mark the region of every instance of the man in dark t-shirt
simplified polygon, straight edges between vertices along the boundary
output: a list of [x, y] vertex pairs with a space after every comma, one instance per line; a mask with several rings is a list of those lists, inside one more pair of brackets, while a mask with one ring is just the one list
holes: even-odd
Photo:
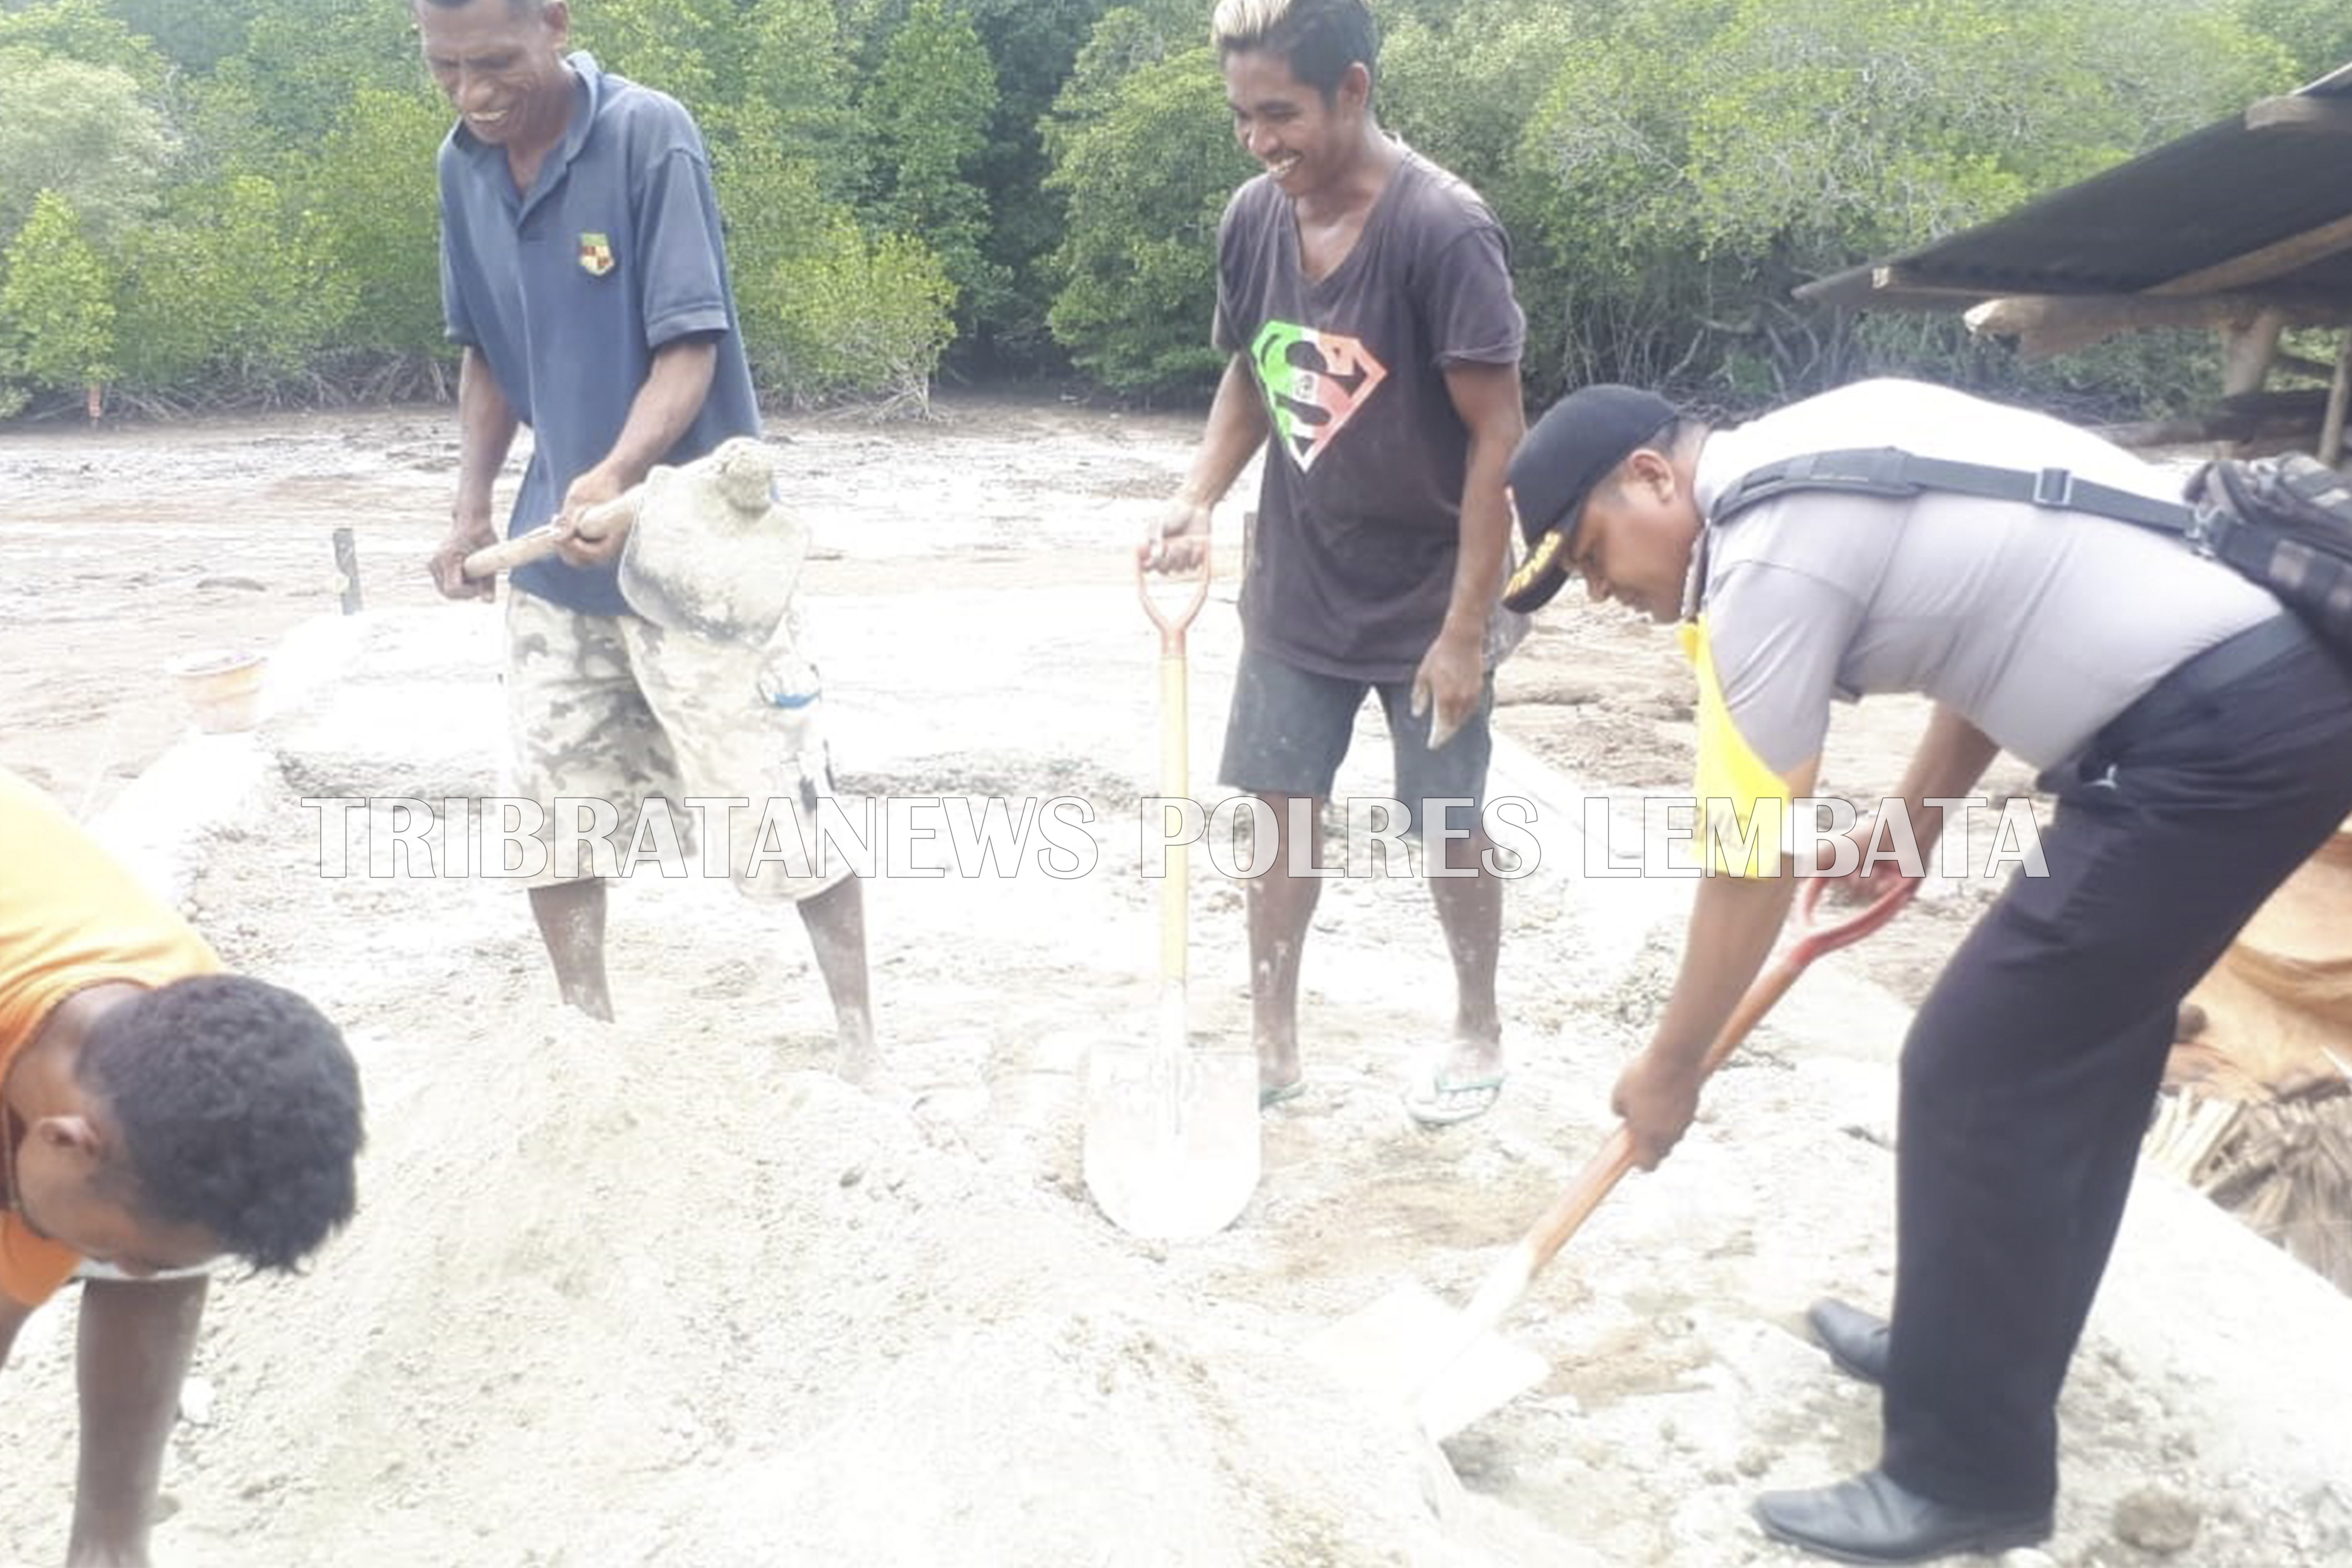
[[1319, 887], [1312, 863], [1322, 814], [1367, 691], [1380, 695], [1395, 751], [1395, 798], [1418, 836], [1460, 988], [1453, 1038], [1416, 1065], [1406, 1104], [1426, 1124], [1462, 1121], [1491, 1107], [1504, 1080], [1495, 985], [1502, 898], [1479, 817], [1490, 747], [1490, 637], [1509, 533], [1503, 470], [1525, 426], [1517, 368], [1524, 335], [1502, 230], [1475, 192], [1381, 132], [1370, 108], [1377, 35], [1361, 0], [1222, 0], [1213, 23], [1239, 140], [1267, 171], [1238, 190], [1222, 221], [1215, 342], [1231, 355], [1193, 464], [1172, 508], [1142, 547], [1146, 564], [1171, 573], [1197, 568], [1206, 552], [1211, 510], [1263, 444], [1268, 447], [1241, 599], [1244, 642], [1220, 773], [1223, 782], [1267, 803], [1276, 829], [1271, 868], [1248, 884], [1254, 1017], [1264, 1105], [1304, 1090], [1296, 1021], [1300, 955]]

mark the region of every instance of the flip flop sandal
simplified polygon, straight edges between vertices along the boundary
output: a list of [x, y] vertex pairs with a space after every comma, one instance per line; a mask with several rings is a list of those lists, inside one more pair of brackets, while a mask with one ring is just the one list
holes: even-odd
[[1307, 1082], [1303, 1076], [1287, 1084], [1273, 1088], [1260, 1087], [1257, 1102], [1262, 1110], [1297, 1099], [1305, 1093]]
[[1508, 1075], [1504, 1071], [1470, 1079], [1450, 1079], [1442, 1068], [1432, 1070], [1424, 1080], [1417, 1080], [1403, 1100], [1408, 1114], [1418, 1123], [1426, 1127], [1443, 1127], [1467, 1121], [1486, 1113], [1496, 1104]]

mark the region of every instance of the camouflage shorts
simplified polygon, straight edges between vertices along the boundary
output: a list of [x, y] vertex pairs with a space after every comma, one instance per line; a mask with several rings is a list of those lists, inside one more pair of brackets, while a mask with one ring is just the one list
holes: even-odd
[[[638, 617], [586, 615], [519, 592], [508, 595], [506, 691], [510, 744], [508, 793], [537, 801], [546, 816], [538, 835], [548, 850], [526, 886], [550, 886], [606, 873], [595, 841], [609, 843], [624, 865], [633, 847], [675, 843], [688, 868], [719, 867], [718, 844], [698, 842], [698, 825], [726, 839], [723, 871], [747, 897], [797, 901], [821, 893], [850, 872], [817, 824], [818, 801], [834, 794], [814, 672], [800, 657], [797, 624], [790, 619], [767, 647], [751, 647], [666, 630]], [[668, 840], [643, 817], [665, 815], [677, 837]]]

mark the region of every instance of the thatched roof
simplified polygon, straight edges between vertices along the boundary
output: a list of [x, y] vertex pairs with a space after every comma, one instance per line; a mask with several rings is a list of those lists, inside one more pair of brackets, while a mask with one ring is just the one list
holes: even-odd
[[2250, 1101], [2211, 1098], [2192, 1090], [2168, 1096], [2147, 1142], [2149, 1160], [2170, 1170], [2309, 1268], [2352, 1294], [2352, 1093], [2292, 1101]]

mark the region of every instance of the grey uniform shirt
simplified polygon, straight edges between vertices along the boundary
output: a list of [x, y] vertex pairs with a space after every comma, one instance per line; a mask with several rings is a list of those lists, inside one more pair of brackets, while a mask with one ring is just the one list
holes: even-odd
[[[1706, 641], [1731, 722], [1756, 757], [1779, 776], [1820, 753], [1833, 701], [1879, 692], [1918, 692], [1958, 711], [2005, 749], [2040, 769], [2072, 759], [2104, 725], [2185, 659], [2284, 610], [2269, 593], [2162, 534], [2090, 514], [1930, 491], [1906, 499], [1799, 492], [1760, 504], [1706, 531], [1702, 608]], [[1806, 451], [1890, 446], [1937, 458], [2033, 469], [2054, 466], [2117, 489], [2178, 500], [2179, 479], [2066, 422], [1923, 384], [1885, 378], [1847, 386], [1709, 437], [1698, 460], [1696, 490], [1703, 513], [1742, 474]]]

